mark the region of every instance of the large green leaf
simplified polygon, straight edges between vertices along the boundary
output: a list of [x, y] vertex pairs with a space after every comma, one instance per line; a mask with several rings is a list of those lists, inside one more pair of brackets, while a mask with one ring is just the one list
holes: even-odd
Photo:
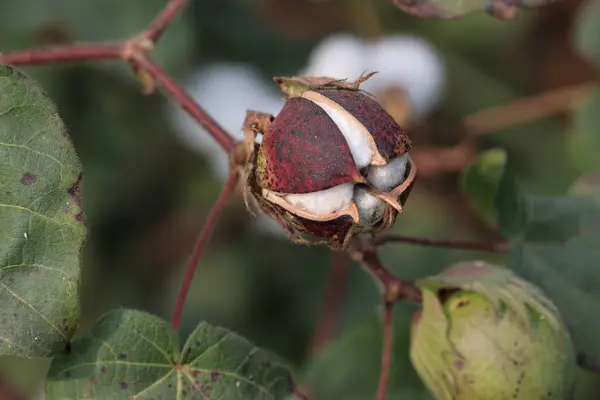
[[243, 338], [231, 332], [202, 323], [193, 331], [180, 352], [178, 336], [164, 320], [149, 314], [132, 310], [114, 310], [104, 315], [85, 337], [72, 341], [70, 353], [56, 358], [51, 366], [46, 387], [47, 400], [68, 398], [105, 399], [178, 399], [183, 397], [194, 399], [254, 399], [284, 399], [293, 392], [293, 384], [290, 372], [283, 364], [267, 352], [256, 347]]
[[0, 305], [0, 355], [14, 355], [30, 357], [52, 356], [64, 348], [77, 327], [79, 310], [78, 301], [79, 253], [86, 231], [80, 206], [79, 188], [80, 164], [55, 107], [35, 82], [11, 67], [0, 65]]
[[600, 208], [598, 202], [591, 196], [567, 196], [553, 197], [531, 196], [529, 200], [528, 221], [523, 231], [516, 236], [511, 244], [509, 259], [509, 266], [519, 274], [542, 288], [560, 310], [574, 341], [580, 362], [589, 367], [600, 368], [600, 342], [596, 339], [600, 328], [600, 269], [597, 264], [600, 259]]
[[515, 10], [516, 6], [530, 8], [539, 7], [553, 3], [556, 0], [496, 0], [492, 1], [486, 0], [394, 0], [395, 4], [401, 9], [407, 13], [425, 18], [442, 19], [451, 19], [461, 17], [476, 12], [486, 11], [493, 16], [502, 19], [510, 19], [514, 18]]
[[518, 218], [497, 218], [498, 229], [511, 239], [508, 266], [520, 275], [540, 287], [557, 306], [566, 322], [575, 344], [580, 362], [589, 367], [600, 368], [600, 342], [594, 339], [600, 330], [600, 269], [596, 263], [600, 258], [600, 203], [598, 199], [598, 178], [594, 175], [588, 176], [575, 183], [569, 196], [537, 196], [521, 194], [513, 183], [502, 189], [505, 178], [504, 168], [498, 168], [499, 162], [496, 168], [482, 168], [480, 164], [485, 157], [476, 160], [475, 167], [466, 173], [471, 178], [470, 191], [483, 190], [482, 194], [475, 195], [475, 200], [487, 213], [501, 215], [506, 205], [519, 204]]
[[[362, 400], [375, 398], [381, 363], [381, 349], [383, 330], [381, 318], [373, 314], [351, 329], [316, 356], [309, 366], [306, 383], [316, 400], [342, 399], [347, 400]], [[410, 324], [410, 314], [403, 308], [395, 313], [395, 321], [394, 350], [390, 381], [388, 389], [388, 399], [433, 400], [431, 396], [420, 380], [413, 367], [408, 356]]]

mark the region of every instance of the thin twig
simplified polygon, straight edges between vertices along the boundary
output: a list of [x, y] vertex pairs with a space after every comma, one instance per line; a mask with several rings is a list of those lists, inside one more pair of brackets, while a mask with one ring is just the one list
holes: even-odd
[[394, 303], [386, 302], [384, 303], [383, 334], [381, 367], [381, 371], [378, 384], [377, 400], [385, 400], [391, 369], [394, 339], [393, 320], [393, 309]]
[[363, 265], [377, 280], [383, 287], [385, 302], [395, 302], [401, 299], [405, 299], [420, 302], [421, 300], [421, 294], [419, 289], [413, 285], [396, 277], [383, 266], [375, 249], [369, 249], [362, 252], [358, 257], [354, 255], [358, 260], [362, 261]]
[[498, 131], [554, 114], [567, 111], [576, 106], [590, 96], [596, 87], [595, 83], [587, 83], [570, 86], [546, 92], [533, 96], [520, 99], [510, 103], [486, 109], [467, 116], [463, 121], [463, 123], [469, 135], [476, 136]]
[[309, 355], [315, 355], [332, 340], [339, 321], [339, 317], [342, 309], [344, 296], [346, 292], [350, 276], [349, 259], [347, 254], [342, 252], [331, 252], [332, 257], [330, 271], [325, 288], [321, 311], [316, 326], [311, 343], [309, 347]]
[[206, 129], [226, 152], [232, 151], [236, 143], [235, 139], [221, 127], [221, 125], [217, 122], [202, 108], [176, 83], [154, 62], [143, 53], [139, 53], [134, 56], [133, 61], [134, 65], [154, 78], [162, 88], [164, 92], [176, 102], [197, 122]]
[[462, 171], [466, 167], [474, 160], [477, 154], [477, 150], [472, 141], [468, 140], [451, 147], [424, 147], [415, 149], [411, 156], [419, 169], [418, 173], [420, 178], [429, 178], [437, 175], [441, 173], [454, 172]]
[[362, 261], [363, 265], [377, 280], [383, 286], [383, 294], [382, 299], [384, 307], [384, 319], [381, 367], [377, 391], [377, 400], [385, 400], [386, 396], [391, 367], [393, 348], [393, 320], [392, 315], [394, 303], [401, 299], [407, 299], [417, 301], [421, 301], [421, 294], [419, 289], [410, 283], [404, 282], [392, 274], [383, 266], [375, 249], [369, 245], [366, 249], [359, 250], [352, 253], [353, 257]]
[[19, 51], [4, 54], [0, 54], [0, 62], [6, 64], [16, 66], [35, 65], [64, 62], [74, 62], [93, 61], [107, 59], [118, 59], [121, 55], [121, 44], [116, 44], [80, 44]]
[[186, 298], [190, 288], [198, 262], [205, 248], [209, 238], [222, 211], [232, 191], [235, 187], [238, 181], [237, 173], [231, 172], [219, 195], [197, 240], [179, 291], [171, 322], [172, 329], [176, 331], [178, 330], [181, 317]]
[[437, 239], [407, 236], [398, 234], [387, 234], [379, 236], [374, 239], [374, 244], [377, 246], [382, 246], [387, 244], [402, 243], [413, 244], [425, 246], [440, 247], [474, 250], [498, 253], [505, 253], [508, 249], [507, 243], [503, 242], [479, 242], [462, 240], [446, 239]]
[[148, 40], [154, 43], [158, 41], [168, 26], [172, 21], [189, 2], [190, 4], [190, 0], [170, 0], [163, 10], [149, 25], [142, 35]]
[[[36, 65], [63, 62], [80, 62], [105, 59], [121, 59], [132, 64], [137, 75], [143, 78], [149, 76], [161, 85], [164, 91], [176, 102], [210, 134], [211, 134], [226, 152], [230, 152], [235, 146], [236, 140], [230, 135], [212, 118], [176, 83], [156, 64], [147, 55], [167, 27], [181, 10], [191, 0], [170, 0], [163, 9], [144, 31], [130, 39], [120, 43], [106, 44], [77, 44], [73, 45], [21, 51], [0, 54], [0, 62], [17, 66]], [[145, 82], [151, 86], [153, 82]]]

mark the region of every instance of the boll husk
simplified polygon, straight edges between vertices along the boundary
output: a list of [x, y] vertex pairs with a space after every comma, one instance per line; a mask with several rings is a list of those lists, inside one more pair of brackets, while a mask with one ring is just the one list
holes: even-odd
[[537, 287], [513, 274], [510, 270], [480, 262], [466, 262], [457, 264], [438, 275], [419, 282], [423, 297], [423, 310], [413, 318], [410, 354], [411, 360], [421, 379], [438, 400], [567, 400], [572, 392], [576, 367], [574, 349], [568, 333], [555, 306]]
[[328, 78], [300, 77], [274, 79], [286, 95], [286, 103], [280, 113], [269, 122], [258, 145], [252, 136], [247, 142], [254, 144], [246, 165], [246, 194], [258, 203], [259, 208], [279, 222], [291, 238], [297, 241], [299, 234], [308, 234], [318, 239], [315, 243], [324, 243], [337, 250], [345, 249], [354, 234], [380, 232], [390, 228], [403, 208], [415, 178], [416, 170], [409, 156], [410, 141], [404, 131], [384, 109], [368, 94], [359, 89], [359, 85], [374, 74], [369, 74], [353, 82]]

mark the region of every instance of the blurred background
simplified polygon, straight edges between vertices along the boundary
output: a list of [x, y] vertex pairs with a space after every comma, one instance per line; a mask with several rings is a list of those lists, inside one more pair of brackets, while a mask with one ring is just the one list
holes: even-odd
[[[500, 239], [494, 229], [480, 220], [461, 192], [460, 173], [481, 150], [496, 147], [505, 149], [521, 186], [532, 193], [563, 193], [577, 176], [591, 166], [572, 143], [574, 131], [569, 100], [579, 100], [598, 75], [592, 63], [577, 52], [573, 40], [585, 0], [563, 0], [539, 10], [520, 12], [516, 20], [503, 22], [481, 13], [451, 21], [428, 20], [406, 15], [387, 0], [195, 0], [171, 26], [154, 52], [156, 59], [230, 132], [238, 137], [246, 109], [277, 113], [284, 103], [271, 77], [304, 73], [354, 79], [364, 71], [380, 71], [365, 85], [404, 126], [413, 142], [412, 153], [419, 169], [417, 183], [393, 231], [407, 235], [489, 241]], [[169, 320], [186, 262], [196, 238], [226, 176], [227, 160], [210, 137], [161, 95], [146, 96], [126, 67], [114, 62], [28, 68], [24, 70], [38, 80], [56, 102], [84, 166], [84, 206], [90, 230], [83, 265], [82, 331], [107, 310], [122, 306], [146, 310]], [[184, 337], [202, 320], [232, 329], [288, 360], [296, 370], [300, 381], [316, 399], [373, 399], [379, 370], [381, 337], [378, 288], [357, 264], [335, 269], [344, 303], [338, 319], [328, 318], [335, 327], [333, 341], [313, 356], [310, 350], [333, 258], [326, 248], [291, 245], [270, 221], [253, 217], [245, 210], [240, 193], [236, 193], [220, 220], [198, 269], [185, 310], [181, 333]], [[77, 41], [122, 39], [141, 30], [164, 5], [164, 0], [1, 0], [0, 47], [1, 52]], [[396, 245], [382, 250], [383, 263], [401, 278], [413, 279], [437, 272], [458, 260], [481, 259], [503, 264], [503, 257], [458, 250]], [[430, 399], [408, 361], [408, 325], [413, 305], [400, 305], [396, 311], [397, 334], [390, 399]], [[39, 362], [0, 359], [0, 374], [30, 397], [46, 366]], [[576, 400], [597, 399], [600, 388], [594, 376], [581, 374]], [[502, 108], [520, 99], [556, 91], [560, 94]], [[515, 124], [536, 112], [543, 117]], [[598, 31], [588, 30], [592, 41]]]

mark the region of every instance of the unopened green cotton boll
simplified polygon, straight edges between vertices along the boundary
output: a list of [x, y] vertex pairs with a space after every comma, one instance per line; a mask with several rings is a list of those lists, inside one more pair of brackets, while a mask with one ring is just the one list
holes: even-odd
[[418, 282], [423, 294], [423, 309], [415, 317], [412, 324], [410, 357], [421, 379], [438, 400], [566, 400], [571, 395], [576, 367], [574, 349], [568, 333], [555, 306], [537, 287], [513, 274], [510, 270], [480, 262], [470, 262], [458, 264], [433, 277]]

